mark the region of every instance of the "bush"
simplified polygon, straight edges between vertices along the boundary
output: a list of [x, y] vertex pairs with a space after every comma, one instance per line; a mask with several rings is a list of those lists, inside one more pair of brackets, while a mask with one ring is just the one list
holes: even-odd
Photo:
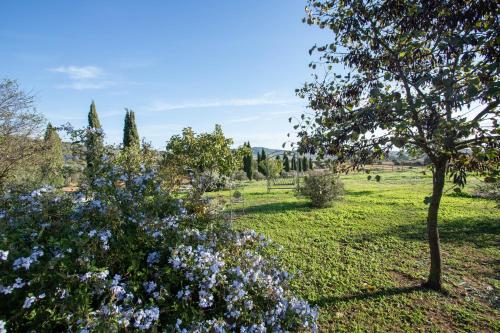
[[142, 166], [133, 172], [125, 172], [122, 166], [112, 163], [112, 158], [104, 158], [98, 177], [84, 193], [62, 193], [47, 187], [25, 194], [10, 192], [0, 198], [0, 327], [6, 323], [7, 330], [12, 332], [45, 331], [59, 332], [118, 331], [132, 330], [176, 332], [217, 332], [228, 331], [249, 332], [316, 331], [317, 310], [293, 295], [289, 287], [289, 275], [277, 267], [277, 262], [266, 255], [269, 244], [264, 237], [252, 231], [236, 232], [224, 221], [207, 214], [196, 214], [187, 210], [184, 202], [173, 197], [169, 190], [164, 190], [154, 169]]
[[481, 184], [476, 185], [474, 189], [474, 195], [477, 197], [489, 199], [494, 200], [498, 203], [500, 203], [500, 181], [495, 181], [497, 182], [484, 182]]
[[248, 178], [246, 172], [242, 170], [238, 170], [238, 171], [234, 173], [232, 177], [234, 180], [243, 181], [248, 180]]
[[260, 180], [262, 180], [266, 179], [265, 175], [258, 171], [254, 171], [253, 174], [253, 179], [258, 181]]
[[338, 176], [331, 173], [316, 172], [312, 172], [304, 178], [304, 184], [301, 190], [301, 194], [305, 196], [311, 200], [312, 206], [320, 208], [328, 206], [332, 201], [338, 199], [343, 195], [344, 191], [343, 183], [340, 180]]

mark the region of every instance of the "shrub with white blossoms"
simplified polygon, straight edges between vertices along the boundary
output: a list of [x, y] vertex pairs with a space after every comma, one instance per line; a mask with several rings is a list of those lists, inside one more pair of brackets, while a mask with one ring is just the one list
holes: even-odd
[[294, 296], [290, 290], [288, 274], [278, 268], [275, 260], [266, 255], [269, 242], [254, 232], [236, 232], [225, 222], [210, 216], [189, 213], [183, 203], [162, 187], [154, 169], [143, 166], [133, 173], [127, 173], [109, 157], [103, 159], [103, 171], [85, 193], [60, 193], [47, 188], [29, 194], [9, 193], [0, 198], [0, 330], [11, 332], [43, 331], [68, 332], [153, 330], [171, 332], [263, 332], [316, 331], [317, 310], [304, 301]]

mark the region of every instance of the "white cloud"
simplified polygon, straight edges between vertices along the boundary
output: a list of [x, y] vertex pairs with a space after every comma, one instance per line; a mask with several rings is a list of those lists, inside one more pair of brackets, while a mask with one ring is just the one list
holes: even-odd
[[94, 66], [84, 66], [80, 67], [76, 66], [62, 66], [58, 67], [49, 69], [50, 71], [55, 72], [66, 74], [71, 79], [76, 80], [80, 80], [93, 79], [103, 76], [104, 72], [100, 67]]
[[115, 83], [111, 81], [93, 82], [80, 81], [76, 81], [68, 84], [61, 84], [56, 86], [57, 88], [62, 89], [86, 90], [103, 89], [110, 86], [114, 84]]
[[296, 99], [290, 99], [276, 98], [275, 93], [267, 93], [261, 96], [253, 98], [233, 99], [223, 99], [207, 101], [196, 101], [179, 103], [175, 104], [169, 103], [159, 100], [154, 102], [148, 109], [151, 111], [157, 112], [184, 109], [210, 108], [219, 107], [235, 107], [250, 106], [273, 105], [286, 105], [298, 103], [300, 101]]

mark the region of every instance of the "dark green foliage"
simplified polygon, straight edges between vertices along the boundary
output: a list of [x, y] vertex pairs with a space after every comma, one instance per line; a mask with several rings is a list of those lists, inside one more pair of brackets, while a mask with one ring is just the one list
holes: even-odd
[[245, 144], [244, 142], [244, 147], [248, 149], [243, 157], [243, 169], [245, 172], [248, 179], [252, 179], [253, 171], [253, 157], [250, 142], [246, 142]]
[[86, 139], [86, 154], [87, 168], [86, 172], [89, 179], [91, 183], [95, 177], [101, 163], [101, 159], [103, 154], [104, 147], [103, 138], [103, 133], [98, 116], [95, 104], [92, 100], [88, 116], [88, 123]]
[[297, 169], [296, 156], [295, 152], [292, 157], [291, 166], [291, 170], [292, 170], [296, 171]]
[[283, 168], [285, 172], [289, 172], [290, 170], [290, 162], [287, 154], [285, 151], [283, 159]]
[[[263, 147], [259, 156], [259, 153], [258, 156], [258, 161], [257, 168], [258, 166], [258, 171], [264, 175], [267, 175], [265, 164], [267, 159], [267, 156], [265, 151]], [[260, 163], [263, 162], [265, 163]]]
[[140, 148], [140, 140], [136, 124], [135, 118], [135, 114], [132, 110], [126, 109], [126, 113], [124, 123], [123, 146], [125, 148], [132, 148], [136, 149]]
[[267, 155], [264, 149], [265, 148], [262, 148], [261, 153], [261, 160], [265, 160], [267, 159]]
[[308, 160], [306, 156], [303, 156], [302, 161], [302, 169], [304, 172], [308, 171], [309, 167]]
[[62, 174], [62, 170], [64, 166], [64, 160], [62, 148], [62, 142], [56, 129], [49, 123], [46, 130], [44, 137], [44, 142], [47, 148], [46, 154], [41, 166], [41, 173], [42, 181], [46, 184], [54, 185], [58, 186], [63, 184], [64, 180]]
[[314, 168], [311, 156], [309, 159], [309, 170], [313, 170]]
[[378, 182], [382, 181], [381, 180], [381, 176], [377, 174], [375, 177], [375, 180]]
[[299, 172], [302, 172], [303, 170], [303, 165], [302, 160], [299, 156], [296, 161], [296, 166]]
[[95, 102], [93, 101], [92, 101], [88, 115], [88, 127], [91, 128], [101, 128], [101, 126], [96, 110]]

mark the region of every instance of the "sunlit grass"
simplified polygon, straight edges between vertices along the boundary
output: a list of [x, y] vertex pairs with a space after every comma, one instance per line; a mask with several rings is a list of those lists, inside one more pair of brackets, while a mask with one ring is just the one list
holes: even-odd
[[[281, 257], [290, 271], [298, 274], [293, 286], [299, 294], [320, 307], [320, 323], [322, 331], [437, 331], [498, 331], [498, 288], [498, 270], [500, 231], [500, 212], [494, 201], [454, 195], [449, 190], [443, 198], [439, 221], [443, 254], [445, 294], [422, 290], [419, 285], [426, 279], [429, 264], [425, 228], [426, 205], [422, 202], [431, 190], [431, 177], [418, 172], [383, 173], [381, 182], [367, 181], [365, 173], [342, 176], [346, 190], [345, 199], [326, 209], [312, 209], [304, 198], [296, 197], [292, 190], [274, 190], [267, 194], [265, 182], [247, 182], [242, 190], [244, 202], [232, 206], [236, 216], [236, 225], [241, 228], [251, 228], [263, 233], [284, 247]], [[474, 180], [464, 190], [471, 191]]]

